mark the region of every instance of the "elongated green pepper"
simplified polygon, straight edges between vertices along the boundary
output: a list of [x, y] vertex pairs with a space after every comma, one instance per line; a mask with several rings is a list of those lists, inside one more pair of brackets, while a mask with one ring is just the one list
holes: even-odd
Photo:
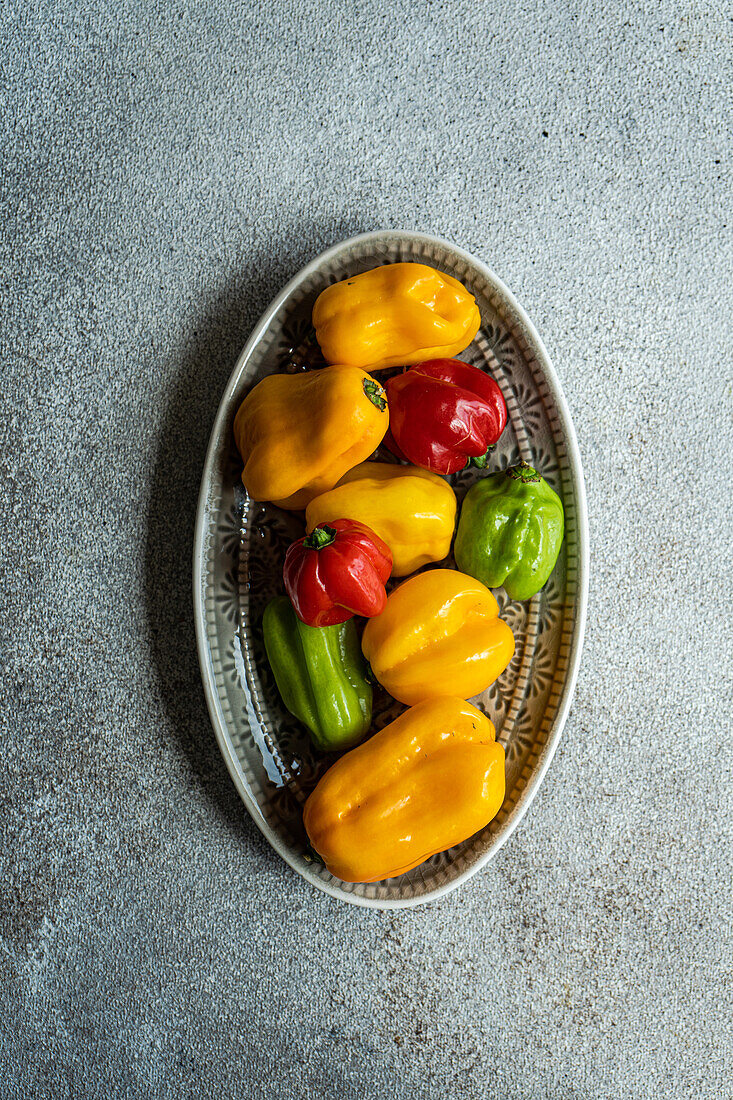
[[564, 534], [564, 514], [561, 500], [537, 471], [524, 462], [503, 471], [483, 478], [470, 488], [463, 503], [453, 554], [458, 568], [491, 588], [503, 586], [512, 600], [527, 600], [544, 586], [556, 564]]
[[327, 627], [311, 627], [300, 621], [286, 595], [274, 598], [266, 607], [263, 618], [265, 648], [285, 708], [309, 729], [314, 745], [322, 751], [338, 751], [351, 747], [363, 738], [370, 726], [372, 710], [372, 690], [365, 678], [365, 667], [354, 619]]

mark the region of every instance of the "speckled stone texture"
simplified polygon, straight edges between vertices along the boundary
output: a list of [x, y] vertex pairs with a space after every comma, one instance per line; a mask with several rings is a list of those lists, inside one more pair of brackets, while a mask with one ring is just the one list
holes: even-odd
[[[2, 328], [0, 569], [2, 573], [0, 1096], [18, 1098], [489, 1098], [720, 1098], [731, 1095], [730, 811], [732, 378], [730, 20], [719, 4], [410, 2], [95, 2], [7, 0], [0, 10]], [[355, 909], [313, 891], [271, 852], [239, 803], [210, 731], [195, 654], [190, 586], [193, 521], [200, 470], [219, 395], [254, 321], [284, 281], [328, 244], [379, 226], [421, 229], [443, 235], [487, 260], [531, 313], [554, 359], [574, 417], [587, 475], [592, 549], [589, 627], [576, 699], [554, 763], [527, 819], [492, 864], [461, 890], [427, 908], [389, 914]]]

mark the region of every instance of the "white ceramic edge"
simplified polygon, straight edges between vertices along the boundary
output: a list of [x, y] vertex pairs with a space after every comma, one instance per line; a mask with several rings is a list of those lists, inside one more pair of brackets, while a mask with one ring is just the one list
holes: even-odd
[[[252, 819], [275, 851], [307, 882], [339, 901], [364, 907], [388, 910], [414, 907], [431, 903], [455, 889], [485, 866], [509, 839], [530, 807], [556, 751], [568, 714], [576, 685], [585, 632], [588, 594], [589, 539], [585, 485], [577, 438], [567, 404], [552, 362], [535, 326], [512, 293], [485, 263], [445, 239], [414, 231], [380, 230], [361, 234], [335, 244], [314, 258], [293, 277], [272, 301], [258, 321], [237, 360], [220, 403], [211, 433], [201, 481], [195, 524], [193, 566], [193, 592], [195, 627], [199, 660], [207, 705], [218, 744], [236, 788]], [[483, 855], [469, 868], [453, 880], [422, 896], [394, 901], [345, 895], [335, 886], [315, 876], [311, 877], [292, 857], [288, 848], [268, 825], [248, 791], [229, 739], [219, 701], [207, 638], [204, 603], [201, 598], [205, 557], [206, 505], [217, 443], [225, 424], [229, 403], [238, 384], [241, 371], [251, 352], [284, 302], [303, 280], [342, 250], [359, 242], [374, 241], [395, 237], [444, 247], [480, 270], [504, 297], [526, 328], [556, 405], [565, 436], [567, 453], [577, 494], [578, 551], [578, 592], [576, 618], [566, 678], [556, 716], [532, 775], [503, 827]]]

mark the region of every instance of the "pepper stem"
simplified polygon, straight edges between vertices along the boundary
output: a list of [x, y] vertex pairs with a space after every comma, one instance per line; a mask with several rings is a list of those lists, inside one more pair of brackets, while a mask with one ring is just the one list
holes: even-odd
[[510, 477], [523, 483], [538, 482], [542, 480], [540, 475], [535, 469], [522, 460], [521, 462], [507, 469], [506, 474]]
[[484, 454], [479, 456], [471, 456], [467, 461], [466, 466], [473, 466], [480, 469], [484, 469], [488, 465], [489, 457], [496, 448], [496, 444], [489, 445], [489, 446]]
[[303, 541], [303, 546], [308, 549], [320, 550], [330, 545], [336, 540], [337, 530], [324, 524], [314, 528], [310, 535], [306, 536]]
[[374, 379], [368, 377], [363, 379], [363, 389], [366, 396], [380, 411], [384, 411], [387, 407], [387, 402], [384, 388]]
[[324, 860], [311, 844], [305, 846], [304, 859], [308, 862], [316, 863], [325, 866]]

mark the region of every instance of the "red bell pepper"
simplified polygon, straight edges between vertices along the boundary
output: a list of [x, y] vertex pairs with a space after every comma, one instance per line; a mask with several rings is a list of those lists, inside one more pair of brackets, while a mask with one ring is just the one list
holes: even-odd
[[507, 407], [498, 384], [483, 370], [456, 359], [436, 359], [421, 363], [386, 381], [391, 426], [383, 442], [399, 457], [438, 474], [451, 474], [470, 464], [484, 466], [490, 451], [498, 440], [507, 422]]
[[356, 615], [370, 617], [380, 614], [386, 603], [385, 584], [392, 570], [392, 556], [389, 547], [366, 525], [347, 519], [341, 519], [315, 527], [311, 533], [291, 544], [286, 554], [283, 573], [285, 588], [299, 618], [309, 626], [321, 627], [341, 623]]

